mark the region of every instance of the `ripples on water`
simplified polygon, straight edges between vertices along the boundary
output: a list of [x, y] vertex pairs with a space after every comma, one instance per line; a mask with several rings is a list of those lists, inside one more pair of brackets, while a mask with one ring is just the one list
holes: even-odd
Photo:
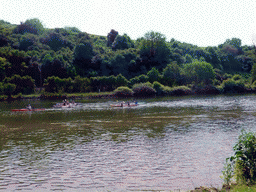
[[[77, 190], [94, 191], [164, 190], [191, 189], [203, 185], [221, 187], [222, 181], [219, 177], [221, 173], [225, 159], [233, 154], [232, 148], [242, 128], [255, 131], [256, 100], [254, 95], [241, 96], [192, 97], [176, 98], [165, 98], [144, 100], [139, 107], [132, 108], [116, 109], [109, 107], [112, 101], [99, 101], [91, 103], [85, 102], [76, 108], [64, 110], [49, 109], [45, 112], [27, 113], [10, 113], [10, 109], [22, 105], [15, 103], [9, 104], [1, 102], [0, 123], [1, 134], [0, 147], [0, 189], [7, 190], [62, 190], [73, 191]], [[36, 101], [34, 105], [46, 107], [53, 104]]]

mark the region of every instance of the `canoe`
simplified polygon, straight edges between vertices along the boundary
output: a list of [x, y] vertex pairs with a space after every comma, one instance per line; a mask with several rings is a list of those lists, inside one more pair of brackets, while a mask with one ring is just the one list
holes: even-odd
[[78, 105], [77, 103], [73, 104], [72, 103], [64, 106], [64, 105], [61, 104], [63, 103], [58, 103], [52, 107], [57, 108], [72, 108]]
[[123, 106], [122, 106], [119, 104], [113, 104], [109, 106], [114, 107], [134, 107], [139, 105], [137, 104], [130, 104], [130, 106], [127, 105], [129, 104], [123, 104]]
[[45, 109], [46, 108], [42, 108], [28, 109], [24, 108], [22, 109], [11, 109], [11, 111], [15, 112], [19, 112], [32, 111], [44, 111]]

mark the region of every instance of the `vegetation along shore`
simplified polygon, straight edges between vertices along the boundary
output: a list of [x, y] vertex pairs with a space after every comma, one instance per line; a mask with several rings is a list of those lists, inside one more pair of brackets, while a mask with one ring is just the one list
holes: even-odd
[[241, 40], [237, 38], [228, 39], [220, 45], [213, 47], [200, 47], [173, 39], [167, 41], [164, 35], [153, 31], [146, 33], [144, 37], [133, 40], [126, 34], [121, 35], [113, 29], [105, 36], [99, 36], [82, 32], [74, 27], [48, 29], [43, 27], [41, 21], [35, 18], [27, 20], [17, 25], [1, 20], [0, 25], [0, 101], [7, 100], [20, 99], [39, 94], [41, 99], [63, 98], [69, 95], [74, 97], [80, 93], [95, 93], [85, 97], [89, 98], [135, 97], [142, 97], [174, 95], [205, 94], [238, 93], [255, 93], [256, 66], [255, 47], [241, 44]]

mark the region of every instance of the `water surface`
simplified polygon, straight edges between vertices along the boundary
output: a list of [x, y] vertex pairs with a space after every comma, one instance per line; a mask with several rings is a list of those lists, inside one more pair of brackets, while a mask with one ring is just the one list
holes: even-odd
[[[202, 185], [220, 187], [223, 181], [219, 178], [226, 158], [233, 154], [232, 148], [236, 141], [242, 129], [255, 131], [256, 100], [254, 95], [238, 96], [188, 97], [163, 98], [139, 100], [141, 106], [130, 108], [110, 108], [114, 101], [108, 100], [100, 100], [80, 101], [80, 105], [74, 109], [58, 110], [51, 108], [55, 102], [43, 101], [25, 101], [8, 103], [4, 102], [0, 103], [0, 189], [12, 191], [21, 190], [27, 191], [44, 190], [48, 191], [55, 190], [77, 191], [81, 190], [92, 191], [112, 191], [192, 189]], [[37, 107], [44, 107], [48, 110], [41, 112], [10, 112], [10, 109], [24, 107], [28, 102]]]

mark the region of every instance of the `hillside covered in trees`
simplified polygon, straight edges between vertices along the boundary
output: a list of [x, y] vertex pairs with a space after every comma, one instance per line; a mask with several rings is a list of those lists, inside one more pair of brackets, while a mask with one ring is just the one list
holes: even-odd
[[10, 97], [12, 95], [33, 93], [36, 87], [45, 87], [46, 92], [53, 93], [64, 92], [68, 93], [81, 92], [112, 91], [121, 86], [118, 91], [130, 92], [142, 88], [149, 94], [167, 94], [173, 92], [175, 86], [184, 91], [206, 86], [210, 86], [218, 92], [242, 92], [247, 89], [254, 90], [256, 77], [256, 58], [254, 46], [241, 46], [241, 40], [237, 38], [228, 39], [216, 47], [200, 47], [172, 39], [168, 41], [163, 34], [151, 31], [136, 40], [132, 40], [127, 34], [120, 34], [113, 29], [105, 36], [99, 36], [82, 32], [74, 27], [70, 27], [50, 29], [44, 28], [40, 20], [36, 19], [29, 19], [19, 25], [15, 25], [0, 19], [0, 94]]

